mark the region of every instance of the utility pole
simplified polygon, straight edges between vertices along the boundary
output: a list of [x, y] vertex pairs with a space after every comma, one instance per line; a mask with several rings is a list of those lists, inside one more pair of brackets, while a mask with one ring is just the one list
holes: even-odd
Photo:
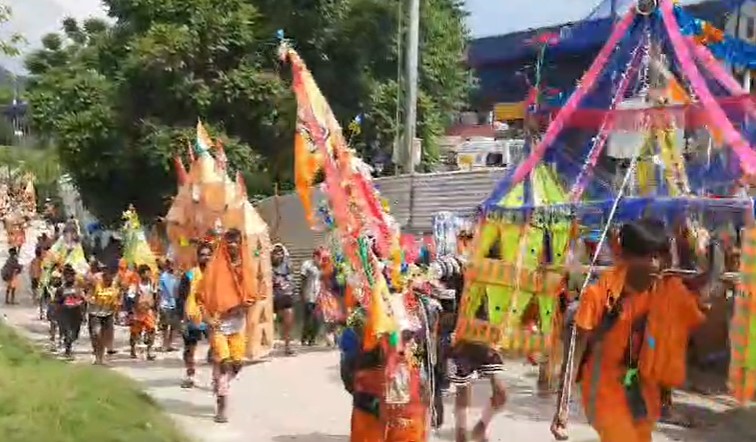
[[414, 173], [414, 159], [416, 155], [415, 147], [417, 108], [418, 84], [419, 37], [420, 7], [420, 0], [409, 0], [409, 23], [407, 36], [406, 59], [406, 84], [407, 92], [405, 96], [405, 126], [404, 149], [405, 156], [404, 173]]

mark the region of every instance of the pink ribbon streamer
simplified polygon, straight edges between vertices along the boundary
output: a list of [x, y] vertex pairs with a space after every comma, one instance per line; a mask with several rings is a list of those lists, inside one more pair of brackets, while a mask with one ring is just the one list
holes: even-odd
[[745, 174], [752, 175], [756, 170], [756, 153], [751, 148], [749, 144], [735, 128], [712, 94], [693, 59], [674, 15], [672, 2], [662, 1], [660, 6], [665, 27], [670, 37], [675, 54], [694, 90], [706, 108], [712, 125], [722, 131], [725, 140], [731, 147], [739, 158], [742, 170]]
[[[570, 200], [573, 204], [579, 202], [595, 167], [608, 139], [609, 133], [612, 129], [614, 125], [607, 116], [599, 130], [599, 132], [588, 155], [588, 159], [584, 165], [570, 193]], [[610, 109], [616, 109], [617, 105], [622, 101], [635, 75], [640, 64], [640, 49], [645, 42], [641, 42], [634, 50], [626, 71], [617, 87], [616, 93], [612, 100]]]
[[520, 183], [533, 170], [543, 157], [547, 149], [561, 132], [584, 97], [590, 91], [608, 62], [611, 55], [633, 22], [636, 13], [635, 8], [631, 8], [625, 16], [615, 27], [606, 43], [601, 50], [589, 69], [583, 76], [578, 87], [570, 97], [568, 101], [549, 126], [541, 141], [535, 146], [530, 156], [518, 166], [513, 175], [511, 185], [514, 186]]
[[373, 189], [372, 183], [369, 183], [361, 173], [355, 172], [352, 180], [355, 182], [362, 197], [358, 203], [360, 204], [379, 233], [376, 238], [377, 244], [381, 257], [385, 258], [389, 256], [391, 233], [385, 219], [383, 209], [380, 204]]
[[[693, 37], [687, 37], [685, 41], [694, 54], [696, 58], [725, 89], [732, 95], [748, 95], [748, 93], [725, 69], [722, 65], [712, 54], [709, 49], [695, 41]], [[751, 100], [747, 100], [744, 104], [746, 109], [752, 118], [756, 119], [756, 106]]]

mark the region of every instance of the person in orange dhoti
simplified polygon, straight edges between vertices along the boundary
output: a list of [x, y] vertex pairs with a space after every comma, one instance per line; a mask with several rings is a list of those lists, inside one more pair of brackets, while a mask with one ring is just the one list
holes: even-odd
[[[245, 330], [247, 311], [257, 298], [257, 276], [249, 248], [244, 242], [241, 233], [238, 229], [229, 229], [224, 235], [204, 273], [196, 295], [197, 304], [211, 330], [210, 338], [213, 355], [213, 382], [217, 404], [215, 421], [219, 423], [227, 423], [227, 397], [229, 393], [229, 383], [241, 371], [246, 349], [246, 339]], [[192, 322], [199, 323], [201, 319], [195, 316]]]
[[[126, 314], [128, 318], [126, 323], [130, 322], [130, 318], [131, 312], [134, 306], [134, 301], [136, 294], [136, 286], [138, 282], [138, 275], [130, 269], [127, 260], [121, 257], [118, 262], [118, 270], [116, 276], [116, 285], [121, 293], [123, 310]], [[123, 322], [121, 318], [116, 317], [116, 322]]]
[[[589, 422], [599, 435], [601, 442], [650, 442], [655, 425], [661, 414], [661, 389], [679, 386], [685, 379], [686, 351], [691, 330], [705, 319], [695, 297], [679, 276], [659, 274], [659, 259], [669, 250], [670, 242], [661, 221], [645, 219], [624, 225], [620, 232], [620, 254], [614, 267], [604, 272], [598, 281], [581, 295], [575, 321], [577, 332], [575, 347], [576, 378], [581, 384], [583, 406]], [[567, 440], [565, 408], [561, 406], [555, 415], [550, 429], [557, 440]], [[563, 366], [562, 382], [570, 382], [574, 379], [565, 379]], [[562, 390], [557, 403], [562, 404]]]
[[130, 331], [130, 355], [132, 359], [137, 358], [136, 347], [139, 340], [142, 339], [146, 346], [146, 357], [148, 361], [152, 361], [156, 359], [152, 352], [152, 348], [154, 344], [156, 329], [156, 309], [157, 287], [155, 283], [151, 268], [145, 264], [138, 267], [138, 274], [139, 280], [136, 287], [133, 309], [131, 316]]

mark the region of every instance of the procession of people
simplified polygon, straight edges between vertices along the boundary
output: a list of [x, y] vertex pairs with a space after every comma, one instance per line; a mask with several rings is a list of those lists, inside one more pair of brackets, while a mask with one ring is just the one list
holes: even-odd
[[[599, 157], [588, 158], [569, 193], [557, 175], [556, 164], [541, 164], [547, 147], [534, 115], [525, 122], [533, 151], [481, 204], [476, 218], [435, 222], [433, 236], [406, 233], [375, 185], [370, 167], [352, 150], [303, 60], [285, 40], [280, 43], [281, 62], [290, 64], [298, 119], [295, 136], [297, 188], [307, 222], [319, 234], [309, 259], [297, 263], [286, 245], [288, 237], [277, 238], [249, 200], [240, 170], [232, 180], [221, 141], [212, 139], [198, 120], [188, 171], [176, 154], [177, 193], [164, 217], [154, 221], [150, 240], [133, 204], [123, 214], [116, 254], [86, 254], [78, 221], [74, 216], [37, 237], [27, 238], [34, 211], [5, 219], [9, 254], [2, 268], [6, 306], [28, 299], [49, 327], [50, 351], [78, 361], [83, 328], [89, 333], [93, 363], [101, 367], [124, 352], [134, 364], [150, 364], [173, 353], [184, 362], [174, 381], [184, 390], [198, 387], [197, 368], [204, 358], [211, 371], [211, 389], [215, 404], [214, 423], [228, 424], [235, 383], [247, 362], [271, 357], [276, 323], [282, 357], [297, 357], [297, 340], [303, 348], [319, 345], [338, 348], [340, 380], [351, 399], [350, 442], [428, 442], [434, 431], [451, 424], [455, 442], [489, 442], [492, 421], [506, 410], [511, 392], [505, 372], [511, 360], [526, 361], [538, 375], [536, 392], [555, 397], [554, 412], [545, 414], [544, 430], [560, 441], [569, 439], [569, 417], [575, 389], [587, 420], [602, 442], [650, 442], [657, 423], [674, 415], [673, 390], [685, 387], [691, 355], [701, 350], [694, 332], [712, 319], [712, 305], [720, 305], [727, 337], [718, 350], [730, 356], [727, 383], [741, 404], [755, 399], [756, 383], [756, 287], [752, 284], [756, 249], [753, 199], [733, 191], [696, 197], [685, 177], [664, 175], [671, 196], [658, 201], [646, 191], [653, 186], [644, 174], [657, 162], [668, 161], [667, 173], [678, 166], [671, 140], [653, 161], [636, 153], [620, 186], [610, 200], [583, 202], [584, 180]], [[480, 415], [468, 421], [476, 382], [491, 387]], [[318, 182], [323, 197], [317, 210], [310, 207], [317, 169], [326, 177]], [[29, 242], [35, 249], [28, 265], [18, 255]], [[716, 204], [726, 204], [732, 213], [717, 214]], [[649, 17], [639, 5], [637, 23]], [[120, 335], [126, 335], [128, 344], [120, 347]], [[300, 310], [301, 334], [296, 334]], [[28, 191], [13, 198], [30, 198]], [[197, 353], [206, 344], [207, 354]]]
[[[449, 338], [461, 300], [470, 231], [458, 232], [459, 253], [433, 259], [426, 248], [413, 266], [426, 271], [405, 300], [409, 321], [424, 324], [399, 337], [414, 354], [401, 357], [416, 361], [400, 375], [386, 379], [385, 364], [397, 364], [378, 342], [367, 343], [366, 324], [370, 319], [365, 305], [348, 305], [328, 251], [319, 247], [302, 267], [302, 283], [298, 300], [289, 292], [276, 312], [301, 304], [305, 315], [302, 333], [303, 346], [338, 343], [342, 353], [341, 371], [345, 389], [353, 396], [352, 441], [427, 441], [430, 430], [444, 424], [443, 397], [453, 384], [456, 391], [454, 422], [457, 442], [486, 440], [487, 426], [507, 402], [506, 384], [496, 376], [504, 368], [504, 360], [497, 350], [472, 343], [451, 343]], [[240, 373], [246, 358], [245, 328], [247, 309], [260, 299], [257, 273], [249, 264], [250, 252], [240, 231], [232, 228], [196, 245], [196, 265], [188, 269], [177, 269], [169, 257], [160, 257], [159, 275], [143, 264], [135, 268], [123, 265], [123, 258], [108, 264], [93, 258], [83, 274], [61, 256], [50, 275], [35, 284], [37, 292], [22, 288], [24, 299], [41, 304], [44, 319], [50, 323], [52, 349], [73, 361], [86, 323], [94, 364], [103, 365], [120, 350], [135, 359], [143, 348], [145, 364], [155, 359], [155, 348], [166, 353], [174, 352], [174, 332], [183, 338], [184, 375], [177, 373], [177, 384], [190, 389], [196, 385], [197, 344], [205, 340], [209, 345], [208, 363], [212, 366], [212, 383], [217, 402], [216, 423], [228, 422], [227, 399], [233, 379]], [[655, 290], [666, 290], [679, 300], [673, 302], [679, 330], [669, 334], [678, 344], [658, 335], [656, 344], [677, 357], [684, 357], [684, 348], [673, 350], [705, 317], [690, 283], [677, 276], [659, 276], [671, 240], [662, 223], [644, 220], [627, 224], [618, 232], [621, 252], [612, 271], [608, 271], [584, 292], [574, 320], [579, 329], [577, 374], [582, 386], [586, 414], [604, 441], [647, 441], [661, 413], [661, 384], [639, 377], [624, 384], [616, 382], [627, 375], [615, 371], [627, 361], [629, 368], [644, 373], [641, 337], [635, 336], [637, 320], [658, 321], [653, 300]], [[478, 378], [490, 378], [493, 395], [476, 424], [469, 430], [466, 410], [470, 403], [469, 383]], [[551, 428], [558, 440], [566, 439], [566, 417], [557, 411]], [[128, 333], [128, 349], [120, 349], [115, 343], [120, 315]], [[76, 242], [76, 233], [70, 225], [55, 240]], [[35, 259], [52, 253], [48, 243], [38, 241]], [[657, 361], [653, 369], [679, 370], [678, 363]], [[383, 387], [395, 383], [393, 398], [383, 404]], [[34, 261], [27, 268], [30, 280], [40, 280]], [[639, 389], [632, 402], [623, 399], [633, 387]], [[284, 342], [284, 354], [293, 355], [292, 343]], [[273, 266], [282, 267], [281, 256], [272, 255]], [[16, 256], [9, 254], [11, 265], [18, 265]]]

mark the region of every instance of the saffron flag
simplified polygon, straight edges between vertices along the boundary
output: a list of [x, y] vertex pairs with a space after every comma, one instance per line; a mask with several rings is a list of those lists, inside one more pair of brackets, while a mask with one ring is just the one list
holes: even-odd
[[[354, 239], [369, 226], [380, 232], [390, 232], [375, 191], [370, 188], [369, 175], [360, 167], [356, 167], [359, 163], [343, 137], [341, 129], [332, 111], [304, 62], [295, 51], [283, 43], [280, 49], [281, 59], [290, 63], [293, 76], [293, 88], [297, 102], [297, 112], [298, 120], [295, 146], [297, 157], [297, 190], [306, 192], [303, 204], [308, 204], [309, 190], [303, 185], [311, 178], [308, 174], [314, 164], [311, 155], [318, 153], [317, 162], [324, 170], [324, 187], [337, 230], [342, 239], [343, 253], [359, 283], [355, 282], [368, 297], [362, 305], [368, 310], [364, 344], [366, 348], [376, 345], [380, 336], [393, 332], [397, 329], [384, 297], [388, 295], [388, 285], [382, 273], [375, 271], [377, 260], [364, 238]], [[375, 240], [388, 243], [390, 239], [388, 234], [381, 238]], [[372, 208], [378, 208], [380, 217], [373, 213]]]
[[310, 148], [309, 143], [301, 133], [297, 132], [295, 135], [295, 186], [303, 207], [306, 218], [311, 227], [315, 225], [312, 207], [312, 192], [311, 187], [321, 166], [317, 152]]

